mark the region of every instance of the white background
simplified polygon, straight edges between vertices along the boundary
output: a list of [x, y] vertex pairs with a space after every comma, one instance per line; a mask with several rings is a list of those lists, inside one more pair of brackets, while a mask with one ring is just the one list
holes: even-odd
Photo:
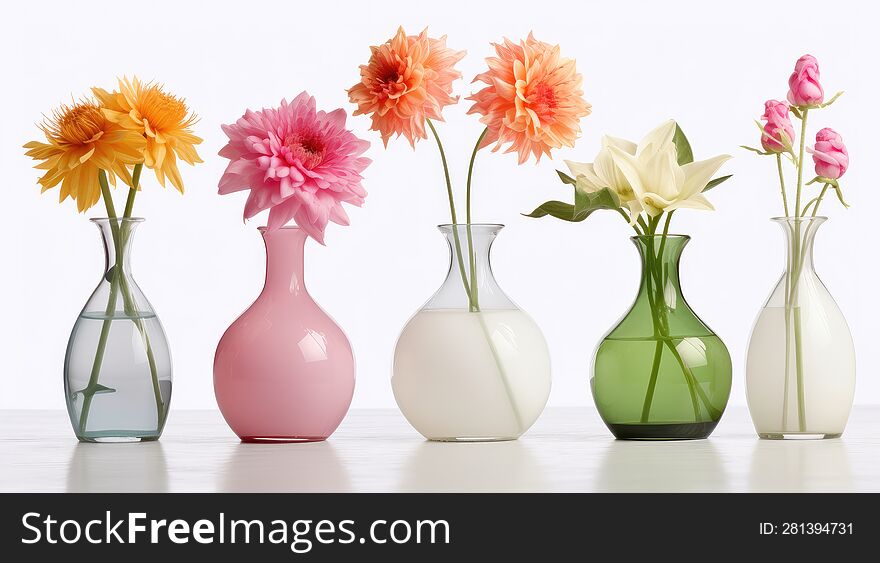
[[[0, 343], [3, 373], [0, 408], [62, 408], [62, 364], [70, 327], [99, 278], [102, 258], [96, 229], [76, 209], [72, 201], [57, 205], [57, 189], [42, 196], [21, 144], [40, 137], [36, 124], [42, 114], [97, 85], [112, 89], [116, 75], [128, 74], [161, 81], [198, 111], [203, 165], [182, 168], [187, 194], [161, 188], [148, 174], [135, 211], [149, 220], [140, 227], [134, 258], [135, 276], [163, 320], [174, 353], [174, 408], [213, 408], [212, 367], [214, 349], [225, 328], [254, 300], [262, 285], [264, 253], [256, 228], [265, 218], [242, 224], [243, 195], [218, 197], [215, 186], [227, 162], [215, 155], [225, 141], [219, 124], [232, 122], [248, 107], [273, 106], [307, 88], [322, 109], [351, 108], [346, 94], [369, 55], [368, 46], [386, 41], [401, 23], [412, 34], [428, 25], [433, 36], [447, 34], [450, 47], [469, 50], [456, 91], [464, 97], [478, 86], [468, 84], [492, 52], [488, 42], [535, 32], [537, 38], [562, 45], [564, 55], [576, 58], [594, 114], [582, 121], [583, 134], [575, 149], [556, 152], [554, 160], [517, 166], [514, 155], [481, 153], [476, 174], [475, 220], [507, 223], [492, 252], [499, 284], [543, 327], [553, 357], [553, 405], [592, 405], [587, 382], [592, 349], [628, 308], [636, 290], [639, 266], [628, 228], [615, 213], [598, 214], [581, 225], [520, 217], [546, 199], [569, 199], [572, 193], [554, 177], [564, 158], [591, 162], [604, 132], [635, 140], [666, 118], [678, 119], [700, 159], [727, 152], [737, 157], [722, 169], [736, 177], [709, 194], [716, 212], [684, 211], [676, 214], [673, 230], [694, 237], [682, 260], [683, 287], [691, 306], [728, 344], [735, 366], [731, 404], [744, 404], [744, 357], [751, 324], [782, 269], [782, 235], [767, 218], [782, 213], [773, 160], [744, 153], [737, 145], [758, 143], [755, 124], [766, 98], [783, 98], [795, 59], [806, 51], [818, 57], [826, 92], [848, 91], [834, 107], [814, 114], [812, 127], [833, 126], [845, 137], [853, 162], [843, 182], [852, 208], [845, 212], [830, 197], [822, 210], [832, 218], [818, 235], [816, 266], [850, 322], [858, 356], [857, 404], [880, 400], [880, 350], [875, 341], [879, 311], [875, 209], [880, 200], [875, 179], [878, 75], [877, 7], [863, 2], [544, 2], [194, 2], [154, 0], [150, 2], [18, 2], [6, 4], [1, 22], [0, 169], [3, 196]], [[356, 133], [372, 142], [365, 186], [370, 194], [363, 209], [351, 209], [352, 227], [330, 226], [325, 247], [308, 243], [306, 280], [315, 299], [340, 323], [353, 343], [359, 366], [355, 407], [393, 407], [390, 379], [391, 350], [404, 323], [439, 286], [447, 269], [447, 248], [434, 226], [449, 219], [436, 147], [423, 141], [414, 153], [402, 139], [385, 149], [363, 116], [349, 120]], [[463, 102], [447, 109], [441, 129], [461, 192], [467, 158], [481, 127]]]

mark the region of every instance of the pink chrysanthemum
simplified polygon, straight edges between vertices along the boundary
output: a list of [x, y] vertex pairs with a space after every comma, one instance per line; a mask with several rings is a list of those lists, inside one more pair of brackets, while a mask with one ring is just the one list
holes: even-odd
[[493, 152], [504, 144], [511, 143], [506, 152], [518, 152], [519, 164], [524, 163], [532, 153], [538, 161], [543, 154], [550, 156], [550, 149], [573, 146], [580, 131], [579, 119], [591, 113], [591, 106], [583, 98], [582, 77], [576, 70], [575, 61], [561, 56], [559, 47], [537, 40], [530, 33], [527, 39], [517, 44], [505, 38], [502, 44], [493, 44], [498, 56], [486, 58], [489, 69], [475, 78], [474, 82], [481, 81], [489, 85], [466, 99], [476, 102], [467, 113], [482, 113], [480, 121], [489, 128], [481, 147], [496, 143]]
[[350, 101], [358, 106], [353, 115], [368, 114], [372, 120], [371, 130], [379, 131], [385, 147], [392, 135], [405, 136], [413, 147], [416, 139], [426, 139], [425, 119], [442, 120], [441, 111], [446, 106], [458, 102], [458, 96], [452, 96], [452, 83], [462, 75], [453, 66], [464, 57], [466, 51], [454, 51], [446, 46], [446, 36], [436, 39], [428, 37], [426, 29], [418, 35], [408, 36], [401, 26], [394, 37], [382, 45], [371, 47], [371, 55], [368, 64], [360, 66], [361, 80], [348, 90]]
[[231, 160], [219, 183], [220, 195], [247, 189], [251, 190], [244, 209], [244, 218], [248, 219], [265, 209], [271, 209], [268, 220], [268, 230], [278, 229], [293, 219], [306, 233], [323, 244], [324, 230], [329, 221], [348, 226], [349, 220], [342, 204], [362, 205], [367, 192], [361, 187], [362, 173], [371, 160], [361, 156], [369, 146], [369, 141], [361, 140], [345, 128], [346, 114], [342, 108], [331, 112], [316, 111], [315, 99], [306, 92], [302, 92], [290, 104], [283, 99], [278, 109], [249, 110], [234, 124], [221, 126], [230, 140], [218, 154]]

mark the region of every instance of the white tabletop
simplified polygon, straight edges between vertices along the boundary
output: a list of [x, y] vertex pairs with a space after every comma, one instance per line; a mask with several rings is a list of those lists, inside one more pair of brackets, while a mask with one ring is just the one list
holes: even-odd
[[500, 492], [509, 491], [588, 492], [645, 491], [668, 492], [837, 492], [880, 491], [880, 407], [856, 407], [843, 438], [823, 441], [769, 441], [757, 439], [744, 408], [730, 408], [710, 440], [675, 442], [615, 442], [593, 409], [548, 409], [533, 428], [519, 441], [498, 443], [434, 443], [423, 440], [395, 410], [353, 410], [328, 442], [297, 444], [240, 444], [216, 411], [173, 411], [161, 441], [141, 444], [77, 444], [63, 411], [0, 411], [0, 492], [108, 491], [163, 492], [259, 491], [266, 492]]

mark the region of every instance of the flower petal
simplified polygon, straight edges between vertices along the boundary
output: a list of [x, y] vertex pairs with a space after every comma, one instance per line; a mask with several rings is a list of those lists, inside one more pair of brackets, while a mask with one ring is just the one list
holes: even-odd
[[729, 155], [721, 155], [705, 160], [692, 162], [681, 167], [685, 174], [685, 180], [681, 196], [683, 199], [687, 199], [697, 194], [700, 194], [708, 183], [723, 164], [732, 157]]

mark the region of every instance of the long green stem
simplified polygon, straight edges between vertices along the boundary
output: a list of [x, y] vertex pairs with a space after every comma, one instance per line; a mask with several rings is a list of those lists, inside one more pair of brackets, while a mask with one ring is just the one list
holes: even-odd
[[488, 128], [487, 126], [480, 135], [473, 149], [469, 163], [466, 188], [466, 215], [468, 224], [472, 223], [471, 202], [472, 200], [471, 195], [472, 177], [474, 168], [475, 160], [483, 140], [488, 132]]
[[655, 255], [654, 247], [655, 233], [662, 217], [650, 218], [645, 228], [648, 236], [646, 262], [647, 276], [645, 281], [657, 345], [655, 349], [654, 359], [641, 415], [641, 423], [647, 423], [649, 419], [662, 357], [663, 345], [667, 346], [680, 366], [691, 397], [695, 422], [701, 421], [701, 413], [698, 400], [703, 402], [710, 416], [716, 416], [720, 412], [712, 406], [710, 400], [700, 388], [696, 380], [672, 342], [664, 297], [665, 281], [669, 273], [663, 271], [663, 257], [673, 211], [668, 214], [663, 228], [660, 245]]
[[[797, 239], [793, 253], [790, 275], [791, 276], [790, 291], [786, 295], [786, 321], [790, 315], [793, 323], [796, 382], [796, 390], [798, 402], [798, 427], [800, 432], [807, 432], [805, 396], [805, 383], [803, 359], [803, 342], [800, 297], [800, 281], [808, 254], [807, 241], [811, 240], [815, 226], [815, 222], [808, 223], [804, 229], [802, 237], [800, 233], [800, 221], [797, 222], [795, 232]], [[786, 372], [786, 399], [788, 392], [788, 377]], [[790, 349], [790, 341], [787, 337], [786, 345]], [[786, 369], [791, 366], [787, 362]]]
[[523, 423], [522, 418], [517, 405], [514, 394], [503, 365], [502, 359], [494, 342], [491, 331], [486, 322], [485, 314], [477, 310], [476, 315], [479, 320], [480, 326], [489, 348], [494, 361], [498, 369], [499, 376], [508, 398], [516, 427], [517, 435], [521, 433], [526, 429]]
[[816, 202], [812, 212], [811, 217], [816, 217], [818, 212], [819, 207], [823, 200], [823, 198], [830, 186], [831, 185], [826, 183], [821, 191], [819, 196], [816, 198]]
[[167, 413], [161, 395], [155, 359], [146, 329], [139, 314], [124, 272], [124, 261], [125, 249], [130, 238], [131, 230], [125, 219], [130, 219], [141, 173], [142, 165], [138, 164], [134, 169], [132, 186], [130, 187], [122, 222], [118, 218], [110, 191], [106, 175], [102, 169], [99, 173], [99, 181], [103, 198], [108, 215], [115, 254], [115, 263], [111, 271], [110, 292], [89, 383], [83, 391], [84, 401], [80, 416], [80, 434], [85, 432], [93, 398], [98, 389], [98, 382], [115, 311], [117, 300], [121, 293], [126, 314], [137, 327], [144, 345], [150, 371], [157, 411], [157, 430], [161, 432]]
[[451, 215], [453, 236], [455, 247], [455, 252], [464, 289], [468, 298], [470, 311], [475, 312], [479, 310], [478, 306], [473, 302], [472, 296], [461, 251], [461, 245], [457, 227], [458, 223], [448, 165], [444, 149], [438, 133], [431, 120], [426, 120], [438, 147], [444, 172]]
[[[110, 191], [106, 173], [104, 170], [99, 170], [99, 184], [109, 219], [111, 231], [114, 241], [118, 240], [119, 232], [119, 227], [118, 218]], [[115, 248], [118, 259], [121, 250], [118, 246]], [[117, 259], [117, 264], [121, 262]]]
[[654, 296], [653, 286], [654, 256], [652, 248], [653, 242], [649, 239], [645, 267], [648, 271], [645, 276], [644, 282], [647, 293], [656, 343], [652, 368], [641, 413], [640, 421], [643, 425], [648, 422], [650, 417], [650, 412], [653, 402], [659, 370], [661, 363], [663, 347], [662, 342], [663, 337]]
[[470, 271], [470, 299], [472, 304], [479, 308], [478, 285], [476, 267], [476, 257], [474, 253], [473, 238], [471, 226], [472, 220], [471, 204], [472, 200], [471, 195], [472, 179], [475, 161], [482, 142], [488, 131], [488, 127], [483, 130], [474, 147], [469, 163], [466, 186], [466, 219], [468, 226], [467, 230], [469, 263]]
[[[139, 189], [139, 184], [143, 163], [139, 163], [135, 165], [132, 174], [132, 183], [129, 189], [124, 210], [123, 219], [128, 219], [132, 217], [134, 202]], [[127, 246], [131, 233], [131, 228], [125, 227], [120, 238], [122, 242], [121, 246], [124, 250]], [[137, 312], [130, 305], [131, 299], [125, 299], [125, 310], [128, 315], [133, 315]], [[124, 298], [127, 294], [126, 288], [122, 289]], [[121, 278], [125, 282], [125, 275]], [[117, 265], [121, 265], [121, 262], [117, 262]]]
[[803, 183], [803, 168], [808, 114], [809, 110], [804, 108], [801, 113], [802, 114], [801, 123], [802, 123], [799, 147], [798, 165], [796, 198], [795, 215], [800, 217], [801, 211], [801, 207], [800, 207]]
[[650, 416], [650, 409], [651, 409], [661, 362], [663, 350], [663, 343], [662, 339], [658, 338], [656, 343], [652, 367], [645, 398], [642, 409], [640, 421], [643, 424], [648, 423]]
[[468, 296], [470, 312], [477, 313], [481, 327], [494, 360], [511, 405], [512, 412], [518, 433], [524, 430], [522, 419], [504, 369], [503, 364], [495, 345], [485, 319], [480, 311], [477, 294], [476, 261], [473, 246], [471, 207], [471, 182], [474, 163], [479, 146], [487, 130], [480, 136], [471, 158], [467, 177], [466, 212], [468, 247], [470, 267], [470, 285], [468, 281], [461, 253], [461, 247], [457, 229], [458, 225], [450, 176], [444, 149], [438, 133], [431, 120], [426, 120], [438, 146], [444, 171], [453, 227], [453, 234], [455, 245], [455, 251], [464, 288]]
[[[712, 405], [711, 401], [699, 385], [692, 373], [676, 348], [671, 341], [671, 339], [666, 339], [665, 344], [681, 367], [690, 388], [691, 393], [695, 392], [711, 417], [718, 417], [722, 412]], [[699, 414], [696, 410], [697, 416], [697, 420], [699, 420]]]
[[[801, 126], [797, 167], [797, 185], [795, 213], [794, 238], [792, 252], [792, 262], [794, 269], [789, 273], [792, 276], [788, 294], [786, 298], [786, 316], [792, 316], [794, 339], [794, 344], [797, 396], [798, 402], [797, 406], [799, 431], [806, 432], [805, 396], [802, 351], [802, 335], [801, 316], [797, 303], [803, 247], [802, 243], [800, 218], [802, 214], [801, 201], [803, 182], [803, 175], [807, 122], [809, 110], [804, 108], [801, 112]], [[786, 346], [790, 347], [790, 343], [787, 339]], [[785, 393], [789, 391], [786, 386]]]
[[[79, 419], [79, 430], [81, 435], [85, 434], [93, 398], [98, 389], [98, 382], [115, 311], [119, 288], [120, 268], [114, 267], [110, 282], [110, 291], [92, 369], [88, 383], [82, 391], [83, 395], [83, 403]], [[110, 221], [111, 231], [114, 241], [118, 238], [119, 230], [116, 213], [109, 187], [105, 170], [99, 170], [98, 177], [101, 192]], [[115, 261], [116, 267], [120, 264], [120, 251], [117, 245]]]
[[[161, 431], [167, 416], [167, 411], [161, 394], [156, 363], [149, 336], [132, 295], [126, 278], [124, 274], [120, 277], [122, 294], [127, 315], [131, 318], [139, 332], [144, 346], [150, 371], [152, 385], [157, 412], [157, 431]], [[141, 162], [134, 166], [132, 174], [132, 184], [129, 191], [124, 212], [124, 220], [132, 217], [134, 202], [139, 189], [139, 182], [143, 166]], [[125, 225], [121, 238], [123, 250], [127, 247], [131, 233], [130, 225]]]
[[80, 415], [79, 422], [79, 426], [80, 434], [83, 435], [86, 431], [91, 406], [93, 398], [98, 389], [98, 382], [111, 326], [112, 318], [115, 311], [115, 305], [118, 293], [118, 283], [111, 283], [108, 304], [106, 308], [98, 344], [88, 384], [82, 391], [83, 397], [83, 404]]
[[785, 365], [783, 395], [782, 431], [787, 430], [789, 403], [790, 368], [791, 360], [791, 341], [792, 331], [790, 309], [790, 291], [794, 257], [792, 247], [787, 253], [787, 261], [785, 279]]
[[793, 306], [793, 314], [795, 337], [795, 358], [797, 374], [798, 422], [800, 431], [805, 433], [806, 429], [805, 392], [803, 373], [803, 352], [801, 318], [801, 306]]
[[668, 213], [664, 226], [662, 234], [661, 243], [659, 247], [658, 254], [658, 259], [662, 260], [668, 235], [671, 220], [674, 213], [674, 210]]
[[780, 154], [776, 155], [778, 173], [780, 182], [781, 191], [784, 207], [785, 216], [788, 217], [789, 215], [789, 210], [786, 191], [785, 186], [784, 175], [782, 165], [782, 158]]
[[143, 163], [139, 163], [134, 166], [132, 174], [132, 184], [129, 190], [124, 211], [124, 218], [129, 218], [132, 216], [134, 201], [139, 188], [139, 182], [143, 166]]
[[[673, 349], [673, 355], [680, 364], [690, 395], [695, 417], [695, 421], [699, 421], [701, 416], [697, 396], [698, 384], [687, 366], [676, 349]], [[664, 225], [663, 236], [659, 251], [659, 256], [661, 260], [664, 253], [664, 247], [668, 238], [670, 223], [675, 210], [671, 210], [668, 214]], [[701, 398], [706, 404], [707, 411], [711, 412], [713, 407], [708, 402], [708, 398], [704, 394]], [[661, 277], [664, 281], [664, 286], [668, 276], [668, 272], [664, 272]], [[669, 330], [668, 323], [666, 319], [667, 332]], [[671, 341], [667, 340], [668, 343], [671, 347]], [[662, 260], [660, 264], [662, 268]]]

